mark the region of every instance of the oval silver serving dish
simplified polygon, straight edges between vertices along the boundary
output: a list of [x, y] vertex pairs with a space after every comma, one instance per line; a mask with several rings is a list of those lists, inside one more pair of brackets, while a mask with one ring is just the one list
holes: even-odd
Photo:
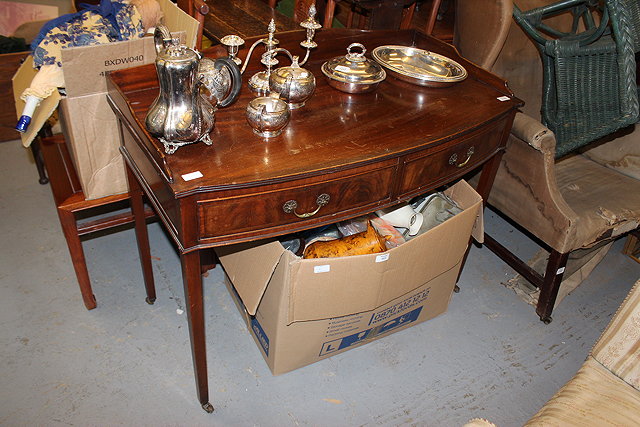
[[377, 47], [372, 51], [372, 57], [393, 77], [417, 85], [433, 87], [443, 87], [450, 86], [463, 80], [467, 77], [467, 71], [458, 63], [444, 56], [421, 49], [407, 46], [386, 45]]

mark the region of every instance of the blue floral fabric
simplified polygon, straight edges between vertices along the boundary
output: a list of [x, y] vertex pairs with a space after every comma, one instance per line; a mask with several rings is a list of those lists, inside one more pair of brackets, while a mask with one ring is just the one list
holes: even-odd
[[78, 13], [70, 20], [54, 27], [47, 32], [33, 52], [34, 67], [39, 68], [44, 65], [57, 65], [62, 68], [61, 55], [61, 50], [68, 47], [85, 46], [101, 44], [137, 38], [144, 36], [144, 30], [141, 16], [134, 6], [118, 0], [111, 1], [119, 7], [114, 8], [116, 18], [103, 16], [96, 10], [88, 10]]

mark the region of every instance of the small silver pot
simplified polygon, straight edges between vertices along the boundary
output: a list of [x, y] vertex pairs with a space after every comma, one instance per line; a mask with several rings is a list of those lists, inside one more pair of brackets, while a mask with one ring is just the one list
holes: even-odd
[[[380, 82], [386, 78], [386, 72], [378, 63], [371, 61], [364, 56], [366, 49], [361, 43], [353, 43], [348, 46], [346, 55], [333, 58], [322, 65], [321, 70], [326, 77], [329, 85], [341, 91], [349, 93], [361, 93], [370, 92], [376, 89]], [[360, 48], [360, 52], [353, 51], [354, 48]]]
[[286, 102], [280, 99], [276, 96], [267, 96], [252, 99], [249, 103], [246, 110], [246, 115], [247, 121], [257, 135], [267, 138], [278, 136], [290, 120], [290, 110]]

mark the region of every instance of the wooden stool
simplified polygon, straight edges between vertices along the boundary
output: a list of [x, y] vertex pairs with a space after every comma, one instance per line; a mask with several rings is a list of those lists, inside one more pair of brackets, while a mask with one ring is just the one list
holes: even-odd
[[[107, 230], [134, 222], [134, 217], [129, 210], [123, 213], [112, 213], [128, 206], [129, 197], [128, 193], [109, 196], [91, 200], [86, 200], [81, 187], [63, 135], [58, 134], [50, 136], [41, 136], [33, 143], [39, 143], [44, 160], [62, 229], [65, 236], [84, 303], [87, 309], [92, 309], [96, 307], [96, 300], [93, 293], [80, 237], [100, 231]], [[76, 215], [81, 213], [85, 216], [102, 214], [106, 211], [113, 214], [91, 220], [80, 220]], [[147, 302], [151, 304], [156, 300], [155, 289], [147, 288]], [[151, 209], [145, 209], [145, 218], [153, 216]]]

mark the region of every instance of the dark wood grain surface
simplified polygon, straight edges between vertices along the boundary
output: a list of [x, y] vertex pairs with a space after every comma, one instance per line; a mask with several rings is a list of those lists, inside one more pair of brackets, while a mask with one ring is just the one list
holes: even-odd
[[[180, 148], [177, 155], [164, 156], [159, 141], [149, 137], [155, 144], [154, 150], [166, 163], [173, 176], [198, 170], [205, 176], [196, 183], [175, 179], [171, 186], [177, 195], [193, 192], [197, 188], [201, 190], [249, 187], [255, 183], [276, 182], [295, 177], [310, 177], [378, 160], [389, 159], [428, 147], [443, 144], [456, 137], [472, 131], [488, 119], [508, 114], [519, 101], [500, 102], [497, 97], [510, 94], [504, 83], [460, 58], [453, 47], [410, 30], [399, 32], [391, 38], [392, 32], [372, 32], [353, 30], [320, 31], [317, 37], [319, 47], [312, 52], [310, 61], [304, 66], [314, 73], [317, 83], [316, 91], [304, 108], [293, 110], [290, 123], [281, 136], [267, 140], [257, 137], [246, 122], [244, 111], [249, 100], [255, 96], [245, 84], [255, 70], [260, 56], [254, 54], [251, 65], [244, 74], [241, 97], [233, 105], [216, 111], [216, 124], [211, 136], [214, 145], [194, 144]], [[413, 85], [388, 77], [375, 92], [366, 94], [349, 94], [340, 92], [329, 86], [320, 70], [321, 64], [331, 57], [344, 54], [349, 43], [360, 40], [370, 49], [389, 42], [408, 45], [414, 44], [418, 45], [454, 58], [466, 66], [470, 75], [465, 81], [448, 88], [430, 88]], [[111, 74], [111, 81], [136, 104], [132, 106], [136, 121], [143, 123], [148, 107], [158, 94], [155, 70], [150, 66]], [[303, 53], [298, 44], [303, 38], [302, 32], [277, 35], [282, 44], [297, 54]], [[215, 48], [204, 53], [209, 56], [222, 56], [225, 50]], [[284, 66], [289, 64], [285, 56], [279, 56]], [[244, 59], [247, 48], [239, 52], [239, 57]]]

